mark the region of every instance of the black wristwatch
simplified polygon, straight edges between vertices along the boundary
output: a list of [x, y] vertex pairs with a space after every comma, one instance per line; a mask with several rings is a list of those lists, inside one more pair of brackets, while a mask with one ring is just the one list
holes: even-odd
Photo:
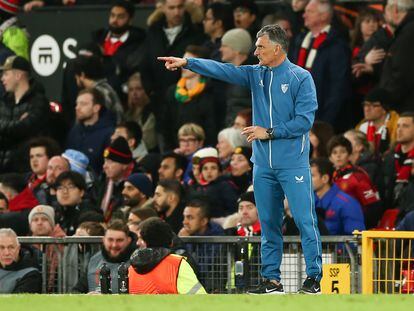
[[273, 135], [274, 131], [274, 128], [268, 128], [266, 131], [269, 140], [273, 140], [274, 138], [274, 133]]

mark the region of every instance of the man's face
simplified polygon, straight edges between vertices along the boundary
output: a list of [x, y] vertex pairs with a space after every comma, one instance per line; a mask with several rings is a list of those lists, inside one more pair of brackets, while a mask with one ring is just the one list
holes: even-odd
[[43, 175], [46, 173], [49, 159], [46, 153], [46, 148], [44, 147], [34, 147], [29, 150], [30, 163], [31, 169], [33, 173], [39, 176]]
[[104, 162], [103, 169], [107, 177], [108, 178], [114, 181], [118, 181], [121, 180], [128, 166], [128, 165], [116, 162], [110, 159], [106, 158], [105, 157]]
[[4, 235], [0, 235], [0, 264], [3, 268], [9, 265], [18, 260], [18, 255], [20, 250], [20, 246], [16, 240], [15, 238], [6, 236]]
[[179, 137], [179, 148], [182, 152], [184, 156], [188, 156], [192, 154], [196, 151], [201, 147], [202, 147], [203, 142], [202, 141], [198, 141], [193, 135], [183, 135]]
[[399, 17], [398, 10], [396, 3], [396, 0], [388, 0], [387, 3], [387, 5], [385, 7], [384, 17], [387, 23], [391, 25], [391, 26], [395, 28], [399, 26], [400, 22], [401, 22]]
[[183, 215], [184, 217], [183, 222], [183, 226], [190, 235], [190, 236], [195, 235], [197, 235], [205, 231], [207, 227], [208, 221], [207, 217], [202, 217], [201, 213], [200, 208], [198, 208], [187, 206], [184, 210]]
[[207, 182], [211, 182], [215, 180], [219, 177], [220, 173], [219, 166], [217, 163], [213, 162], [206, 162], [202, 167], [201, 174], [202, 172], [203, 179]]
[[3, 71], [1, 80], [3, 84], [6, 91], [7, 92], [13, 92], [16, 90], [18, 83], [18, 79], [16, 74], [16, 70], [5, 70], [7, 71]]
[[299, 12], [304, 10], [309, 1], [307, 0], [292, 0], [291, 5], [293, 11], [295, 12]]
[[363, 103], [363, 107], [364, 115], [365, 119], [369, 121], [375, 121], [380, 119], [385, 116], [387, 112], [385, 110], [379, 102], [370, 102], [366, 101]]
[[160, 165], [160, 167], [158, 171], [159, 176], [159, 180], [171, 179], [175, 179], [180, 180], [181, 177], [183, 172], [181, 168], [177, 170], [176, 166], [175, 159], [171, 157], [170, 158], [166, 157], [168, 158], [163, 159]]
[[237, 7], [233, 12], [234, 20], [236, 28], [239, 28], [248, 29], [251, 25], [256, 19], [256, 15], [251, 13], [248, 9], [241, 7]]
[[239, 204], [238, 209], [238, 213], [241, 218], [241, 224], [246, 227], [255, 224], [258, 220], [258, 214], [256, 206], [251, 202], [249, 201], [241, 201]]
[[216, 30], [218, 26], [216, 21], [214, 19], [213, 13], [211, 9], [208, 9], [203, 20], [204, 33], [208, 35], [209, 36], [213, 35]]
[[414, 125], [413, 118], [409, 117], [400, 117], [397, 122], [397, 142], [403, 144], [408, 144], [413, 142], [414, 140]]
[[46, 177], [47, 183], [50, 185], [54, 184], [57, 178], [60, 174], [64, 172], [69, 171], [69, 165], [66, 159], [60, 156], [54, 156], [48, 161]]
[[76, 112], [76, 118], [80, 123], [84, 123], [84, 122], [89, 120], [93, 118], [92, 117], [99, 112], [99, 105], [94, 105], [92, 95], [88, 93], [84, 93], [86, 94], [82, 94], [77, 97], [75, 110]]
[[53, 229], [48, 219], [48, 217], [42, 214], [35, 214], [32, 219], [31, 223], [30, 224], [30, 229], [34, 237], [35, 236], [48, 236], [52, 234]]
[[59, 186], [57, 188], [56, 194], [59, 204], [63, 206], [74, 206], [80, 203], [84, 194], [84, 191], [78, 188], [69, 180], [63, 180]]
[[128, 104], [130, 108], [134, 107], [139, 106], [147, 102], [148, 98], [148, 97], [142, 84], [141, 80], [135, 79], [128, 82]]
[[220, 159], [225, 159], [229, 157], [230, 157], [233, 152], [233, 147], [226, 138], [220, 137], [219, 136], [218, 141], [216, 147], [218, 151], [218, 155]]
[[336, 170], [344, 167], [348, 164], [350, 160], [349, 159], [350, 155], [347, 150], [344, 146], [338, 146], [334, 147], [329, 158]]
[[122, 193], [124, 200], [124, 204], [128, 206], [134, 206], [138, 205], [141, 200], [145, 199], [145, 195], [138, 189], [133, 185], [129, 182], [127, 180], [124, 184], [124, 189], [123, 187]]
[[125, 8], [117, 6], [115, 6], [111, 9], [109, 17], [109, 25], [110, 31], [117, 35], [121, 35], [126, 32], [129, 26], [130, 22], [130, 17], [128, 13], [125, 9]]
[[233, 128], [240, 129], [242, 129], [246, 127], [247, 126], [246, 119], [240, 116], [236, 116], [233, 124]]
[[236, 58], [237, 54], [237, 52], [227, 45], [226, 45], [222, 43], [220, 47], [221, 59], [224, 62], [230, 63]]
[[168, 26], [171, 27], [175, 27], [180, 25], [183, 23], [185, 10], [184, 3], [186, 2], [183, 0], [165, 0], [165, 2], [162, 6], [162, 11], [164, 12]]
[[170, 207], [170, 206], [168, 203], [168, 194], [164, 189], [163, 187], [158, 185], [155, 190], [154, 195], [154, 199], [153, 197], [154, 203], [154, 207], [158, 213], [162, 213], [167, 211]]
[[305, 27], [306, 27], [310, 30], [311, 30], [324, 24], [327, 23], [327, 17], [326, 12], [324, 13], [319, 12], [319, 3], [316, 1], [310, 1], [307, 5], [305, 9], [305, 13], [303, 14], [304, 22]]
[[122, 126], [118, 126], [115, 130], [111, 137], [111, 142], [113, 142], [116, 138], [121, 137], [125, 138], [131, 151], [134, 149], [136, 143], [135, 139], [129, 137], [128, 133], [126, 128]]
[[143, 249], [147, 248], [147, 244], [146, 243], [142, 238], [141, 234], [140, 233], [141, 230], [137, 230], [137, 241], [136, 245], [137, 245], [139, 249]]
[[257, 57], [259, 61], [259, 65], [264, 66], [274, 66], [277, 59], [277, 54], [280, 53], [280, 46], [276, 44], [272, 43], [267, 35], [264, 35], [256, 39], [256, 48], [253, 54]]
[[322, 178], [324, 177], [320, 174], [318, 167], [316, 165], [312, 165], [311, 168], [312, 182], [314, 191], [318, 192], [320, 190], [327, 184], [327, 182], [326, 178]]
[[288, 40], [292, 40], [291, 39], [293, 36], [292, 28], [290, 22], [287, 20], [279, 20], [276, 24], [280, 26], [286, 33]]
[[111, 258], [115, 258], [117, 257], [127, 248], [131, 241], [131, 238], [124, 233], [126, 232], [114, 230], [107, 230], [103, 239], [103, 241], [104, 247], [108, 254]]
[[249, 163], [245, 156], [240, 154], [233, 154], [231, 158], [230, 167], [231, 165], [231, 172], [233, 176], [240, 176], [251, 170], [250, 164]]

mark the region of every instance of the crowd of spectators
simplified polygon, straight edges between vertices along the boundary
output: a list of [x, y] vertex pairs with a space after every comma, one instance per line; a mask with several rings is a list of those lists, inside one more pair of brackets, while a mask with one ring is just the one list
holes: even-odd
[[[8, 288], [0, 286], [0, 292], [40, 291], [38, 270], [33, 261], [39, 248], [21, 248], [15, 235], [62, 237], [74, 235], [104, 235], [102, 251], [90, 255], [86, 273], [72, 283], [74, 292], [96, 292], [96, 270], [105, 262], [114, 274], [120, 262], [127, 261], [136, 248], [140, 248], [140, 222], [151, 217], [158, 217], [169, 224], [174, 237], [227, 235], [242, 236], [261, 235], [252, 185], [251, 146], [241, 134], [242, 128], [252, 125], [250, 90], [205, 77], [187, 70], [169, 72], [157, 56], [197, 57], [208, 58], [238, 66], [257, 64], [254, 56], [256, 33], [264, 25], [277, 23], [286, 31], [290, 40], [288, 55], [291, 61], [310, 71], [316, 85], [318, 104], [316, 119], [310, 134], [312, 180], [321, 235], [350, 235], [355, 230], [379, 228], [414, 230], [414, 70], [411, 58], [414, 53], [414, 0], [388, 0], [385, 5], [369, 5], [363, 1], [347, 9], [328, 0], [291, 0], [258, 6], [253, 0], [209, 1], [186, 0], [130, 1], [99, 1], [110, 4], [107, 25], [91, 34], [91, 41], [80, 47], [75, 59], [69, 61], [63, 74], [61, 104], [49, 101], [41, 84], [33, 78], [29, 56], [29, 29], [25, 29], [15, 15], [22, 9], [28, 14], [42, 6], [95, 4], [96, 1], [68, 0], [32, 1], [0, 0], [0, 61], [1, 65], [0, 110], [0, 229], [0, 247], [0, 275], [14, 270]], [[208, 292], [218, 290], [203, 277], [219, 249], [213, 245], [199, 250], [185, 249], [199, 266], [198, 277]], [[154, 5], [154, 12], [148, 17], [146, 30], [131, 25], [137, 3]], [[53, 285], [58, 249], [46, 248], [49, 264], [49, 287]], [[298, 231], [285, 201], [284, 235], [295, 235]], [[387, 228], [379, 226], [389, 210], [397, 211]], [[33, 287], [17, 280], [25, 274]]]

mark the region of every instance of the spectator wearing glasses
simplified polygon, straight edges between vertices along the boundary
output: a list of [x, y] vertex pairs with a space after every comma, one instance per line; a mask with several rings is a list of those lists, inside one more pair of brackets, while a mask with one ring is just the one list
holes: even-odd
[[55, 183], [57, 200], [58, 204], [55, 206], [57, 223], [60, 225], [67, 235], [73, 235], [80, 223], [79, 218], [80, 220], [81, 215], [89, 211], [93, 211], [96, 213], [101, 213], [100, 210], [93, 207], [89, 204], [88, 200], [84, 199], [86, 188], [86, 184], [83, 176], [76, 172], [70, 171], [60, 174]]

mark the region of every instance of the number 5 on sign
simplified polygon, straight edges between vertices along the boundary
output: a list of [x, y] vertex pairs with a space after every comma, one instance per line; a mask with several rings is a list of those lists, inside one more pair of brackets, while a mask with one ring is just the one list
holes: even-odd
[[323, 294], [350, 294], [350, 264], [323, 264], [323, 277], [321, 283], [321, 289]]

